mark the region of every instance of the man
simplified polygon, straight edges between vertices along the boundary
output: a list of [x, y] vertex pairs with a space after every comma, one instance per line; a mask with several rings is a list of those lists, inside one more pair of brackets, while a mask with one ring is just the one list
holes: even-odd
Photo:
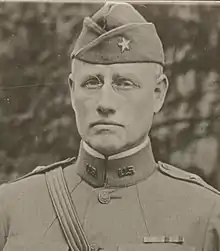
[[154, 115], [162, 108], [169, 82], [163, 73], [164, 57], [161, 43], [153, 24], [146, 21], [131, 5], [123, 3], [107, 3], [90, 18], [85, 18], [82, 31], [72, 54], [72, 71], [69, 77], [69, 82], [72, 105], [76, 115], [77, 126], [82, 139], [79, 154], [76, 160], [68, 160], [45, 167], [40, 167], [19, 180], [3, 186], [0, 190], [0, 250], [9, 251], [30, 251], [40, 250], [44, 251], [87, 250], [131, 251], [136, 250], [202, 250], [206, 251], [220, 250], [220, 207], [219, 192], [207, 184], [197, 176], [183, 171], [164, 163], [155, 163], [148, 136]]

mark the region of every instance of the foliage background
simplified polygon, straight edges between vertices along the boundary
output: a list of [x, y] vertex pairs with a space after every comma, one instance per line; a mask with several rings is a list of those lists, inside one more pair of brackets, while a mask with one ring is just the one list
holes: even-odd
[[[11, 3], [1, 2], [0, 7], [0, 183], [10, 180], [30, 171], [38, 165], [48, 164], [77, 154], [80, 139], [76, 129], [74, 116], [70, 103], [67, 83], [67, 79], [70, 69], [70, 61], [69, 56], [75, 40], [81, 29], [83, 18], [93, 13], [100, 8], [101, 4], [53, 3]], [[215, 5], [175, 4], [134, 5], [147, 19], [155, 24], [164, 45], [167, 65], [165, 70], [170, 82], [170, 87], [164, 108], [155, 118], [154, 125], [151, 132], [153, 147], [156, 158], [201, 175], [206, 181], [220, 189], [220, 170], [219, 166], [220, 126], [219, 118], [220, 108], [220, 17], [219, 12], [220, 6]]]

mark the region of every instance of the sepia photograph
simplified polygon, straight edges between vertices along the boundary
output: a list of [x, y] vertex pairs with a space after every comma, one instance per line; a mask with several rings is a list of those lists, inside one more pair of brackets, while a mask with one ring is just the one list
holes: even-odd
[[91, 1], [0, 1], [0, 251], [175, 251], [220, 251], [220, 14], [220, 2], [214, 1]]

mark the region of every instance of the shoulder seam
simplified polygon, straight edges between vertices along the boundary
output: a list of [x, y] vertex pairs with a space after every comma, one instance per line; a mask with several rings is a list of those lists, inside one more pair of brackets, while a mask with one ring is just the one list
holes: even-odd
[[[181, 169], [179, 169], [171, 165], [164, 163], [160, 161], [157, 163], [159, 164], [159, 168], [160, 172], [161, 172], [166, 175], [175, 179], [180, 180], [197, 185], [206, 189], [218, 195], [220, 195], [220, 191], [219, 191], [204, 181], [201, 177], [197, 175], [186, 171]], [[168, 166], [168, 167], [177, 169], [180, 173], [184, 173], [188, 175], [188, 177], [186, 177], [176, 174], [172, 174], [172, 173], [171, 169], [168, 169], [164, 166]]]
[[19, 178], [12, 181], [8, 182], [8, 184], [13, 183], [20, 180], [33, 176], [39, 174], [43, 174], [60, 166], [63, 168], [64, 168], [72, 164], [76, 161], [76, 157], [71, 157], [73, 158], [68, 158], [64, 160], [56, 162], [55, 163], [44, 166], [39, 166], [34, 169], [30, 172], [23, 176], [19, 177]]

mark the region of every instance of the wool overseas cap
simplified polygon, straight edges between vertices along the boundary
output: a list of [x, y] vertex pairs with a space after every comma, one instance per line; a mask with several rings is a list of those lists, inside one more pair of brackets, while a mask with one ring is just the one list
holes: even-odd
[[77, 40], [73, 51], [70, 57], [92, 64], [104, 64], [127, 63], [148, 62], [152, 62], [164, 65], [164, 54], [162, 44], [155, 28], [154, 24], [147, 22], [133, 6], [127, 3], [119, 3], [107, 2], [104, 6], [91, 17], [85, 17], [83, 24], [83, 28], [80, 35]]

